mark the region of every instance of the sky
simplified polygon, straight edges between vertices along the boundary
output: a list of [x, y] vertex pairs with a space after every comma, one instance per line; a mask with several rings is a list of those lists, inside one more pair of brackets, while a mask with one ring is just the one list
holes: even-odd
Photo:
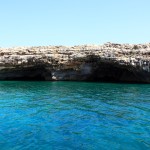
[[150, 0], [0, 0], [0, 47], [27, 46], [60, 45], [64, 45], [69, 46], [73, 45], [94, 44], [102, 44], [107, 42], [122, 43], [150, 43]]

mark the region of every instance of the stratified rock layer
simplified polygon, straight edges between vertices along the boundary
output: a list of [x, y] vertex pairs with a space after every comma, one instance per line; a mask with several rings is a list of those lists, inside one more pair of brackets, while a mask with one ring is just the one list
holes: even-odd
[[75, 81], [95, 81], [118, 82], [123, 82], [146, 83], [150, 83], [150, 44], [140, 44], [136, 45], [122, 44], [107, 43], [103, 45], [87, 45], [70, 47], [60, 46], [51, 46], [29, 47], [1, 48], [0, 49], [0, 80], [47, 80], [54, 81], [52, 80]]

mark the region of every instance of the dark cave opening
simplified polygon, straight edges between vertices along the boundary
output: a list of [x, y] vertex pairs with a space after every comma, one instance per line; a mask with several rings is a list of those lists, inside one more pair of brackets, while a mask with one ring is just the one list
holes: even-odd
[[143, 79], [143, 75], [139, 72], [137, 72], [132, 68], [128, 66], [121, 66], [117, 64], [105, 63], [100, 63], [95, 69], [92, 74], [91, 80], [92, 79], [94, 81], [104, 82], [121, 83], [144, 83], [142, 77]]
[[16, 69], [17, 68], [13, 69], [5, 70], [0, 74], [0, 80], [8, 80], [23, 81], [42, 81], [51, 80], [51, 72], [43, 67], [44, 66], [35, 66], [37, 67], [33, 66], [35, 67], [20, 68]]

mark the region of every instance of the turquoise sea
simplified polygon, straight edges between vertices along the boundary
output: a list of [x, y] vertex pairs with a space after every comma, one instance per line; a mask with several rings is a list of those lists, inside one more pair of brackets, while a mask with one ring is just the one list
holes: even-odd
[[0, 84], [0, 150], [150, 150], [150, 84], [125, 84], [103, 83], [69, 82], [45, 82], [1, 81]]

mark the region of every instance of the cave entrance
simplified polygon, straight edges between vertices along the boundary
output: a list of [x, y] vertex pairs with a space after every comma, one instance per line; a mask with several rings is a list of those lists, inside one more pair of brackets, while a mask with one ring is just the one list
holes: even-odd
[[0, 74], [0, 79], [5, 80], [14, 80], [18, 81], [16, 80], [25, 81], [42, 81], [51, 80], [52, 76], [51, 78], [51, 74], [50, 70], [47, 69], [42, 66], [35, 66], [37, 67], [32, 67], [13, 69], [10, 71], [10, 69], [8, 70], [4, 70], [2, 74]]
[[108, 82], [125, 83], [133, 83], [142, 82], [142, 79], [138, 73], [133, 70], [133, 68], [128, 68], [128, 66], [120, 66], [117, 64], [103, 63], [103, 62], [101, 63], [97, 66], [93, 72], [91, 80], [92, 79], [94, 81], [104, 82]]

